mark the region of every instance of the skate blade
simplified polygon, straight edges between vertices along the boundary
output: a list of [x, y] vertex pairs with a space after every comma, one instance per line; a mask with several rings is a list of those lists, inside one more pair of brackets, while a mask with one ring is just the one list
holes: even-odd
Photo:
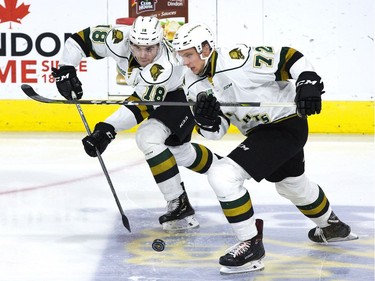
[[162, 224], [162, 227], [164, 231], [171, 232], [179, 232], [199, 227], [199, 223], [196, 218], [192, 215], [192, 216], [185, 217], [184, 219], [171, 221], [166, 222]]
[[241, 266], [222, 266], [220, 269], [220, 273], [225, 275], [226, 274], [233, 274], [249, 272], [255, 271], [259, 271], [264, 269], [264, 265], [261, 258], [260, 260], [253, 261], [245, 264]]
[[351, 232], [348, 236], [344, 237], [333, 238], [328, 240], [327, 239], [327, 243], [337, 242], [348, 241], [355, 240], [359, 239], [358, 235], [355, 234]]

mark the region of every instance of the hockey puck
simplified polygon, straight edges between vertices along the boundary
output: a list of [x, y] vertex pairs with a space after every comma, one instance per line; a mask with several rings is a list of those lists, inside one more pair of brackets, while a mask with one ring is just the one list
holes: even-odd
[[165, 248], [165, 242], [163, 240], [159, 239], [155, 239], [152, 244], [152, 249], [158, 252], [160, 252], [164, 250]]

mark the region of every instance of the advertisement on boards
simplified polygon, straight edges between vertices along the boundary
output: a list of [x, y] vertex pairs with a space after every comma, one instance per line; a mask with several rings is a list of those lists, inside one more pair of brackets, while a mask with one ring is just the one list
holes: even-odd
[[[87, 3], [78, 1], [67, 0], [63, 3], [43, 0], [0, 0], [0, 99], [28, 99], [21, 89], [21, 84], [29, 84], [42, 95], [52, 98], [62, 98], [57, 90], [54, 79], [51, 74], [52, 68], [57, 66], [66, 39], [72, 34], [89, 26], [107, 22], [107, 12], [106, 1], [97, 1], [95, 11], [87, 10]], [[106, 59], [95, 61], [90, 58], [84, 58], [77, 67], [77, 74], [83, 85], [84, 95], [88, 97], [99, 98], [108, 98], [108, 63]], [[94, 23], [91, 19], [96, 19]]]
[[[171, 40], [177, 28], [188, 21], [188, 0], [143, 0], [115, 1], [99, 0], [95, 1], [95, 9], [87, 9], [87, 1], [64, 0], [59, 2], [44, 0], [0, 0], [0, 99], [28, 99], [21, 89], [21, 84], [29, 84], [42, 95], [51, 98], [62, 98], [56, 88], [55, 81], [51, 74], [52, 67], [57, 67], [58, 63], [65, 41], [70, 35], [87, 27], [102, 24], [120, 24], [122, 15], [134, 18], [140, 16], [152, 15], [160, 18], [167, 39]], [[91, 58], [84, 58], [77, 67], [77, 74], [83, 85], [84, 98], [106, 99], [110, 96], [125, 96], [132, 93], [131, 87], [125, 86], [117, 72], [115, 62], [109, 59], [95, 60]], [[125, 10], [128, 5], [128, 16]], [[108, 19], [109, 14], [112, 19]]]
[[129, 0], [129, 17], [135, 18], [139, 16], [155, 16], [160, 19], [162, 25], [164, 29], [164, 35], [168, 40], [172, 40], [175, 33], [179, 27], [188, 21], [188, 0]]

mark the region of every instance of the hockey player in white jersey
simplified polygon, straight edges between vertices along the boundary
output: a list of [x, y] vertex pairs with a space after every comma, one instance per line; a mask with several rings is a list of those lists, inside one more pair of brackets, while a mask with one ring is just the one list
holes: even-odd
[[[244, 181], [252, 178], [259, 183], [263, 179], [274, 183], [278, 193], [292, 202], [304, 214], [318, 226], [308, 232], [308, 236], [313, 242], [322, 243], [358, 239], [356, 235], [351, 232], [351, 228], [335, 215], [322, 188], [306, 176], [304, 164], [304, 148], [308, 135], [307, 116], [321, 113], [321, 96], [324, 92], [321, 79], [308, 61], [299, 51], [288, 47], [276, 48], [267, 46], [259, 47], [250, 47], [243, 45], [237, 45], [230, 48], [215, 48], [213, 34], [206, 25], [188, 23], [180, 28], [176, 33], [172, 44], [184, 65], [191, 69], [185, 74], [186, 92], [189, 99], [198, 101], [193, 109], [200, 134], [209, 139], [219, 139], [226, 133], [230, 123], [236, 126], [247, 138], [225, 157], [213, 164], [208, 174], [208, 179], [216, 194], [225, 215], [239, 241], [219, 261], [222, 273], [233, 273], [257, 270], [264, 268], [262, 260], [265, 255], [262, 239], [263, 221], [254, 217], [254, 211], [248, 190], [243, 186]], [[295, 102], [297, 107], [220, 107], [220, 102]], [[296, 88], [294, 82], [290, 79], [296, 80]]]
[[[92, 157], [96, 157], [96, 147], [102, 154], [109, 143], [115, 138], [116, 132], [129, 129], [142, 122], [136, 133], [136, 142], [139, 148], [144, 154], [153, 176], [167, 203], [167, 213], [160, 217], [159, 221], [164, 230], [170, 231], [193, 228], [199, 226], [181, 179], [178, 166], [183, 166], [199, 173], [205, 174], [216, 157], [206, 146], [190, 142], [191, 134], [195, 123], [190, 109], [185, 107], [147, 106], [131, 106], [123, 105], [103, 122], [96, 124], [93, 133], [82, 140], [86, 153]], [[154, 17], [137, 17], [132, 26], [98, 26], [85, 29], [74, 34], [66, 41], [62, 56], [59, 63], [59, 69], [54, 69], [52, 74], [56, 79], [56, 84], [59, 91], [65, 98], [72, 99], [72, 90], [78, 98], [82, 97], [81, 83], [77, 77], [75, 68], [84, 57], [91, 57], [95, 59], [110, 57], [116, 61], [118, 70], [124, 77], [128, 85], [134, 86], [134, 93], [126, 100], [131, 101], [186, 101], [186, 97], [181, 86], [183, 74], [186, 68], [178, 65], [169, 43], [163, 37], [163, 31], [158, 19]]]

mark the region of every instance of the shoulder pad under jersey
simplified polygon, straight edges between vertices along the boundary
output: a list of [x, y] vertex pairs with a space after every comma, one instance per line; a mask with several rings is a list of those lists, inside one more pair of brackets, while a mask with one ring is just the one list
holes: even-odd
[[248, 60], [249, 56], [250, 48], [245, 45], [241, 44], [237, 45], [218, 49], [219, 57], [220, 60], [220, 56], [224, 61], [225, 62], [223, 66], [222, 66], [224, 69], [240, 67], [241, 66]]
[[128, 26], [114, 26], [107, 34], [107, 36], [105, 42], [109, 50], [114, 54], [119, 57], [125, 57], [129, 55], [130, 49], [129, 50], [128, 36], [130, 31], [130, 27]]

